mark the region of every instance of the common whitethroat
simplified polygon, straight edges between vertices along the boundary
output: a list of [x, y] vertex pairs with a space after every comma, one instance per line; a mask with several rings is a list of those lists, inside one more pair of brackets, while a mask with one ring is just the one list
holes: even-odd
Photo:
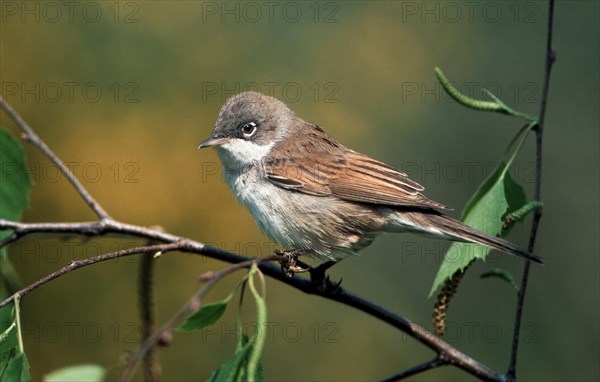
[[449, 240], [480, 244], [541, 263], [540, 258], [499, 237], [494, 237], [466, 225], [440, 212], [449, 208], [424, 196], [422, 186], [407, 177], [405, 173], [346, 147], [329, 136], [318, 126], [299, 118], [282, 102], [272, 97], [257, 92], [244, 92], [228, 99], [221, 109], [212, 134], [200, 144], [200, 148], [215, 147], [223, 166], [224, 178], [240, 202], [248, 208], [261, 231], [288, 251], [308, 253], [330, 265], [358, 252], [371, 244], [378, 235], [384, 232], [413, 232], [426, 234]]

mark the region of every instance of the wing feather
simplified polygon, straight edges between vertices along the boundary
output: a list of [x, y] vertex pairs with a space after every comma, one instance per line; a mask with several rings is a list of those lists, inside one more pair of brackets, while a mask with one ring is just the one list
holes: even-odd
[[267, 178], [274, 184], [282, 188], [317, 196], [332, 196], [345, 200], [357, 202], [390, 206], [403, 206], [445, 209], [450, 209], [440, 203], [431, 200], [420, 194], [424, 187], [408, 178], [407, 174], [383, 163], [349, 149], [345, 150], [337, 155], [330, 153], [313, 153], [309, 156], [301, 158], [288, 158], [265, 163], [264, 168]]

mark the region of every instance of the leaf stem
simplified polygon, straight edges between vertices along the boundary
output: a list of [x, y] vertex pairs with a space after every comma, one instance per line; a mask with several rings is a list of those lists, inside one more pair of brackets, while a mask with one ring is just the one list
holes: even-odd
[[[254, 297], [257, 311], [257, 331], [255, 335], [254, 344], [250, 355], [249, 356], [247, 377], [252, 381], [254, 381], [260, 363], [266, 340], [266, 336], [262, 332], [266, 326], [267, 314], [266, 304], [264, 299], [265, 291], [265, 282], [264, 277], [258, 268], [256, 264], [253, 264], [249, 273], [250, 276], [248, 280], [249, 289]], [[254, 284], [254, 275], [257, 274], [261, 282], [261, 293], [258, 292]]]
[[18, 346], [20, 353], [24, 353], [24, 348], [22, 336], [22, 331], [20, 317], [20, 296], [17, 292], [14, 296], [15, 312], [16, 318], [17, 334], [18, 342]]
[[48, 159], [52, 161], [66, 177], [80, 195], [97, 216], [100, 219], [110, 219], [110, 216], [104, 209], [91, 195], [79, 180], [65, 164], [35, 132], [29, 125], [1, 96], [0, 98], [0, 107], [24, 133], [27, 140], [45, 154]]
[[505, 166], [501, 174], [500, 178], [504, 177], [510, 168], [514, 160], [520, 151], [523, 145], [526, 140], [529, 133], [533, 127], [537, 125], [538, 121], [533, 121], [526, 125], [525, 129], [520, 131], [518, 135], [521, 135], [521, 139], [518, 141], [517, 146], [510, 157], [507, 161]]

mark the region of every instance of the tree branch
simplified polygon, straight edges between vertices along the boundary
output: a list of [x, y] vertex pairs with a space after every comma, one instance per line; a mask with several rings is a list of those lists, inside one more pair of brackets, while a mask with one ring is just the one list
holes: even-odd
[[103, 208], [91, 195], [72, 172], [35, 132], [19, 114], [0, 96], [0, 107], [13, 121], [17, 126], [20, 129], [24, 132], [26, 140], [30, 142], [47, 156], [60, 170], [67, 178], [88, 205], [100, 219], [105, 219], [111, 217]]
[[436, 357], [429, 361], [424, 362], [385, 378], [379, 382], [389, 382], [398, 381], [409, 377], [447, 364], [447, 362], [444, 362], [440, 357]]
[[7, 229], [13, 231], [12, 234], [0, 242], [0, 248], [21, 238], [29, 235], [41, 233], [46, 234], [70, 234], [88, 236], [99, 236], [108, 234], [112, 234], [124, 236], [132, 236], [164, 242], [174, 242], [184, 239], [161, 231], [160, 230], [127, 224], [108, 218], [108, 219], [90, 222], [66, 223], [24, 223], [0, 219], [0, 230]]
[[[141, 341], [148, 339], [156, 329], [156, 317], [154, 297], [153, 281], [155, 260], [153, 254], [146, 253], [142, 255], [139, 267], [138, 285], [139, 295], [139, 305], [141, 325]], [[161, 371], [157, 360], [158, 354], [151, 349], [144, 355], [144, 376], [146, 382], [156, 382], [160, 381], [160, 377]]]
[[[542, 95], [538, 120], [539, 120], [536, 130], [536, 173], [535, 178], [534, 201], [541, 202], [542, 155], [542, 142], [547, 102], [548, 98], [550, 77], [552, 66], [556, 58], [555, 53], [552, 48], [552, 41], [554, 10], [554, 0], [549, 0], [546, 48], [545, 66]], [[528, 284], [531, 262], [526, 260], [524, 268], [517, 301], [517, 305], [510, 360], [508, 370], [506, 376], [508, 381], [516, 381], [516, 366], [521, 324], [525, 297]], [[533, 254], [538, 230], [542, 215], [541, 209], [536, 209], [534, 213], [529, 239], [528, 250]]]
[[22, 297], [34, 290], [53, 280], [58, 278], [74, 270], [105, 261], [121, 257], [144, 253], [164, 253], [178, 249], [187, 245], [185, 242], [172, 243], [138, 247], [126, 249], [92, 257], [87, 259], [78, 260], [69, 262], [69, 264], [23, 288], [11, 296], [0, 302], [0, 308], [1, 308], [14, 301], [17, 296]]

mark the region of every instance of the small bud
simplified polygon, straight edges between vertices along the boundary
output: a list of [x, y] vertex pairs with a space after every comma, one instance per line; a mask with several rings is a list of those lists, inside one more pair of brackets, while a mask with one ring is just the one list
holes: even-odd
[[214, 276], [214, 272], [212, 271], [208, 271], [198, 276], [198, 280], [204, 282], [210, 281]]

